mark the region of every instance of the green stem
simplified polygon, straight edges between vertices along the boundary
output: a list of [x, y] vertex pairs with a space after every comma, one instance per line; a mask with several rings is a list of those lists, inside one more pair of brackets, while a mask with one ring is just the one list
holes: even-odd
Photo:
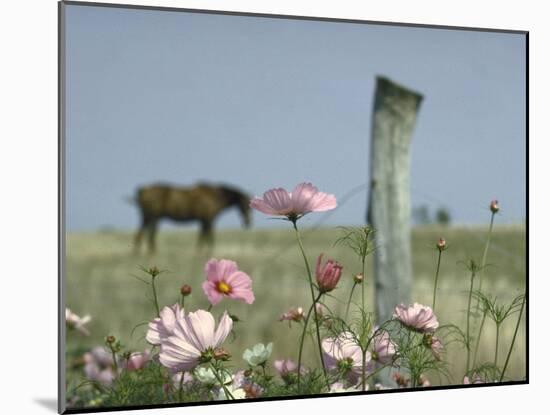
[[[298, 243], [305, 263], [306, 269], [308, 275], [311, 294], [313, 305], [312, 303], [313, 310], [316, 329], [317, 339], [319, 351], [319, 355], [321, 359], [321, 362], [323, 362], [321, 340], [317, 311], [315, 305], [317, 300], [316, 300], [313, 288], [313, 283], [311, 270], [305, 252], [298, 228], [296, 224], [296, 221], [292, 221], [295, 230]], [[328, 388], [329, 387], [327, 374], [324, 362], [321, 365]]]
[[211, 363], [211, 366], [214, 374], [217, 380], [220, 384], [226, 396], [227, 397], [232, 400], [235, 400], [234, 396], [229, 391], [223, 381], [220, 377], [216, 367], [215, 365]]
[[152, 276], [152, 284], [151, 282], [152, 287], [154, 303], [157, 314], [158, 317], [160, 314], [159, 304], [158, 301], [156, 288], [155, 283], [155, 278], [156, 277]]
[[181, 309], [184, 309], [185, 296], [181, 295], [180, 306]]
[[362, 308], [364, 312], [365, 310], [365, 269], [366, 257], [362, 257], [362, 272], [363, 280], [361, 284], [362, 285], [361, 289], [362, 293]]
[[213, 306], [214, 305], [210, 304], [207, 310], [209, 312], [210, 312]]
[[357, 284], [354, 280], [354, 283], [351, 289], [349, 297], [346, 308], [345, 317], [345, 321], [347, 321], [349, 313], [350, 306], [353, 295], [354, 290]]
[[414, 388], [416, 387], [418, 382], [417, 379], [420, 376], [417, 376], [416, 372], [411, 372], [411, 387]]
[[364, 352], [363, 350], [361, 351], [362, 355], [362, 391], [365, 391], [366, 389], [366, 349]]
[[499, 338], [500, 328], [500, 324], [496, 324], [496, 334], [495, 349], [494, 364], [495, 368], [497, 366], [498, 358], [498, 354]]
[[[493, 228], [494, 222], [495, 213], [493, 212], [492, 211], [489, 229], [483, 254], [481, 261], [481, 272], [479, 280], [478, 291], [480, 291], [481, 293], [482, 287], [482, 283], [484, 271], [486, 263], [487, 255], [489, 250]], [[478, 303], [479, 305], [479, 301], [478, 299]]]
[[467, 355], [466, 370], [466, 374], [469, 370], [470, 364], [470, 354], [471, 356], [470, 348], [470, 321], [471, 307], [471, 303], [475, 274], [475, 270], [472, 269], [471, 280], [468, 300], [467, 315], [466, 341]]
[[502, 370], [500, 378], [500, 382], [502, 382], [504, 377], [505, 372], [507, 368], [515, 342], [521, 321], [522, 316], [526, 300], [526, 294], [524, 294], [524, 295], [516, 326], [510, 347], [510, 348], [507, 355], [504, 366]]
[[114, 373], [115, 371], [115, 377], [118, 373], [118, 365], [116, 357], [116, 354], [114, 348], [110, 345], [109, 344], [109, 348], [111, 352], [113, 361]]
[[[308, 322], [312, 312], [315, 307], [316, 301], [320, 300], [321, 294], [319, 294], [317, 298], [313, 303], [309, 309], [306, 315], [304, 322], [304, 326], [301, 337], [300, 342], [298, 360], [298, 383], [300, 383], [301, 375], [301, 368], [303, 348], [305, 339], [305, 334], [306, 336]], [[321, 364], [324, 366], [322, 362], [321, 360]]]
[[473, 361], [474, 366], [476, 365], [477, 359], [478, 350], [483, 329], [487, 314], [488, 310], [485, 310], [483, 315], [479, 329], [478, 335], [476, 340], [476, 344], [474, 352]]
[[433, 312], [435, 313], [436, 297], [437, 287], [439, 274], [440, 268], [441, 258], [442, 254], [442, 250], [439, 250], [438, 259], [437, 264], [435, 277], [434, 284], [433, 296], [432, 307]]
[[179, 384], [178, 394], [178, 398], [180, 402], [183, 401], [183, 387], [184, 377], [184, 373], [182, 370], [181, 374], [181, 378]]

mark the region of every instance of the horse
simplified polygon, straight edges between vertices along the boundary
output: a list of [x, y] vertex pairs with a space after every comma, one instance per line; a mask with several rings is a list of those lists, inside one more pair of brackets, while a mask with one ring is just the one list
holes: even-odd
[[213, 232], [213, 224], [220, 213], [229, 208], [236, 207], [240, 213], [244, 227], [248, 228], [251, 224], [251, 216], [249, 204], [250, 198], [247, 194], [229, 185], [215, 185], [207, 183], [199, 183], [191, 187], [177, 187], [167, 184], [155, 184], [138, 188], [135, 198], [135, 202], [140, 210], [141, 218], [141, 224], [134, 238], [134, 248], [136, 253], [140, 251], [141, 241], [146, 232], [149, 252], [152, 255], [156, 250], [156, 234], [159, 221], [163, 219], [169, 219], [176, 222], [198, 221], [200, 225], [200, 231], [197, 244], [201, 246], [206, 243], [211, 247], [214, 241]]

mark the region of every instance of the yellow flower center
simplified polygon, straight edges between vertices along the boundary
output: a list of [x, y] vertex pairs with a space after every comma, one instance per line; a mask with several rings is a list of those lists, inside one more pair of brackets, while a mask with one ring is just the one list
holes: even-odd
[[228, 284], [223, 281], [219, 281], [217, 287], [218, 291], [223, 294], [227, 294], [231, 292], [231, 288]]

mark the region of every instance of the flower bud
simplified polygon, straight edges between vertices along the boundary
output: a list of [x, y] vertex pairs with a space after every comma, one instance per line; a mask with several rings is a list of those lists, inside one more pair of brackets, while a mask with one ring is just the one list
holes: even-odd
[[214, 359], [224, 361], [228, 361], [231, 356], [229, 352], [225, 349], [220, 347], [214, 350], [213, 355]]
[[499, 210], [499, 205], [497, 200], [492, 200], [489, 207], [491, 211], [493, 214], [498, 212]]
[[336, 286], [341, 276], [343, 267], [337, 262], [333, 260], [329, 260], [324, 264], [322, 264], [322, 253], [318, 258], [317, 262], [316, 273], [316, 278], [319, 289], [321, 293], [331, 292]]
[[189, 284], [185, 284], [181, 286], [180, 291], [181, 295], [185, 297], [191, 294], [192, 290], [191, 286], [187, 285]]
[[304, 309], [301, 307], [292, 307], [294, 308], [290, 308], [287, 312], [283, 313], [279, 319], [279, 321], [283, 321], [285, 320], [299, 322], [304, 319]]
[[444, 238], [440, 238], [436, 244], [437, 248], [440, 252], [445, 250], [446, 248], [446, 242]]
[[110, 335], [106, 337], [106, 342], [109, 344], [113, 344], [116, 340], [116, 338], [114, 336]]
[[160, 274], [160, 270], [155, 266], [154, 266], [147, 270], [147, 273], [151, 275], [153, 277], [155, 277]]
[[354, 278], [354, 282], [357, 284], [359, 284], [363, 282], [364, 278], [363, 274], [359, 274], [361, 273], [357, 274], [352, 278]]

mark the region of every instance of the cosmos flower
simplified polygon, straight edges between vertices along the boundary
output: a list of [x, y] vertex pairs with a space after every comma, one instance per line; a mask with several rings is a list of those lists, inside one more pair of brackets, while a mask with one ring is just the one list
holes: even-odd
[[[214, 385], [218, 383], [218, 381], [214, 372], [210, 367], [198, 367], [193, 371], [193, 375], [195, 379], [202, 383], [206, 385]], [[230, 384], [232, 380], [230, 375], [228, 373], [224, 373], [224, 384]]]
[[85, 326], [91, 321], [91, 317], [88, 315], [81, 317], [74, 313], [68, 308], [66, 308], [65, 316], [66, 318], [66, 324], [69, 328], [74, 329], [86, 336], [90, 334]]
[[[246, 391], [242, 388], [235, 388], [230, 384], [225, 386], [233, 398], [234, 399], [245, 399], [247, 396]], [[220, 401], [221, 400], [228, 400], [232, 399], [230, 397], [226, 395], [224, 388], [220, 387], [217, 392], [214, 396], [214, 400]]]
[[93, 348], [90, 352], [85, 353], [83, 357], [84, 363], [84, 371], [85, 375], [89, 380], [100, 383], [107, 386], [112, 383], [116, 375], [114, 368], [114, 363], [112, 354], [100, 346], [98, 346]]
[[[180, 385], [187, 385], [191, 383], [195, 380], [193, 375], [189, 372], [179, 372], [175, 373], [171, 376], [172, 386], [175, 390], [179, 389]], [[182, 381], [182, 377], [183, 375], [183, 379]]]
[[[336, 382], [330, 385], [329, 393], [335, 393], [352, 392], [356, 392], [360, 390], [358, 389], [357, 385], [346, 388], [344, 384], [340, 382]], [[367, 383], [365, 390], [368, 390], [369, 388], [368, 384]]]
[[471, 380], [468, 376], [465, 376], [463, 380], [463, 384], [479, 384], [484, 383], [480, 376], [479, 375], [474, 373]]
[[439, 338], [435, 336], [431, 336], [431, 340], [429, 346], [435, 359], [439, 361], [441, 360], [444, 348], [443, 344]]
[[[333, 337], [327, 338], [322, 341], [323, 357], [326, 367], [330, 370], [335, 370], [342, 371], [352, 383], [358, 379], [362, 372], [363, 358], [362, 352], [360, 347], [354, 339], [353, 334], [349, 332], [343, 332], [337, 337]], [[370, 372], [371, 368], [371, 353], [367, 351], [365, 354], [365, 370]]]
[[279, 319], [279, 321], [292, 321], [299, 322], [304, 319], [304, 309], [301, 307], [291, 307], [287, 312], [283, 313]]
[[214, 317], [208, 311], [202, 310], [189, 313], [182, 318], [177, 320], [172, 335], [161, 339], [161, 347], [159, 357], [160, 363], [166, 367], [174, 371], [187, 371], [192, 369], [200, 363], [208, 361], [213, 358], [214, 349], [218, 348], [230, 333], [233, 323], [227, 312], [223, 313], [216, 330]]
[[422, 374], [419, 378], [419, 383], [421, 387], [429, 387], [431, 386], [431, 382], [429, 380], [426, 376]]
[[159, 316], [149, 323], [149, 329], [146, 335], [146, 341], [153, 345], [160, 345], [162, 340], [172, 335], [178, 320], [183, 319], [184, 311], [180, 307], [178, 303], [173, 305], [164, 307], [161, 311]]
[[384, 330], [376, 333], [373, 339], [372, 343], [373, 345], [372, 358], [382, 364], [386, 364], [391, 363], [396, 352], [397, 347], [391, 340], [388, 332]]
[[421, 332], [433, 332], [438, 328], [439, 324], [435, 315], [430, 307], [422, 305], [418, 303], [414, 303], [413, 305], [407, 306], [401, 304], [395, 307], [393, 316], [404, 324], [404, 325]]
[[[297, 364], [293, 361], [289, 359], [278, 359], [280, 360], [275, 360], [273, 365], [275, 369], [280, 376], [284, 378], [291, 374], [296, 373], [298, 368]], [[304, 368], [302, 368], [303, 372]]]
[[249, 365], [253, 367], [255, 366], [264, 365], [267, 361], [272, 353], [273, 343], [269, 343], [266, 347], [263, 343], [258, 343], [251, 349], [246, 349], [243, 354], [243, 358]]
[[150, 351], [145, 351], [143, 352], [136, 352], [131, 354], [125, 363], [126, 370], [130, 371], [134, 371], [143, 369], [150, 359]]
[[261, 396], [264, 390], [261, 386], [255, 383], [251, 382], [246, 382], [243, 386], [242, 388], [245, 392], [245, 397], [249, 399], [252, 399], [257, 398]]
[[215, 259], [211, 259], [206, 263], [205, 270], [207, 279], [202, 286], [203, 290], [209, 301], [212, 305], [216, 305], [225, 297], [239, 300], [248, 304], [252, 304], [255, 299], [252, 289], [252, 279], [245, 273], [237, 269], [237, 265], [234, 261], [223, 259], [219, 260]]
[[323, 254], [320, 254], [317, 261], [316, 272], [316, 278], [319, 289], [322, 292], [329, 292], [333, 290], [336, 286], [342, 274], [343, 267], [337, 262], [331, 259], [327, 260], [323, 266], [322, 262], [322, 258]]
[[276, 216], [285, 216], [291, 220], [296, 220], [302, 216], [310, 212], [319, 212], [333, 209], [337, 207], [336, 199], [334, 195], [321, 192], [314, 186], [310, 183], [299, 183], [291, 193], [282, 188], [276, 188], [268, 190], [264, 193], [262, 198], [256, 197], [251, 200], [249, 206], [265, 214]]

